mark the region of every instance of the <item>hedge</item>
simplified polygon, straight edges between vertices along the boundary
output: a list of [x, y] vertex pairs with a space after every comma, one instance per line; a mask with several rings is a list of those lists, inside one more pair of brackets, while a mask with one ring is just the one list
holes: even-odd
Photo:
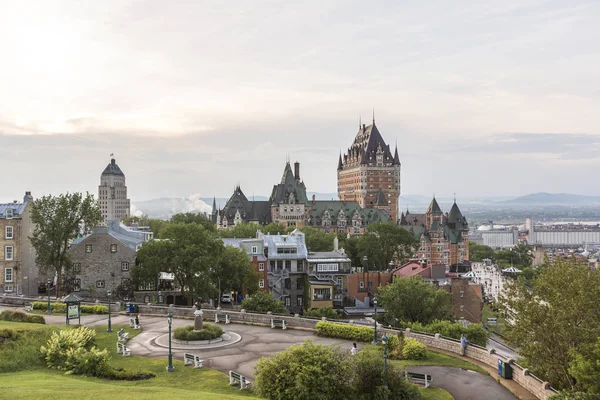
[[407, 323], [406, 326], [412, 330], [441, 335], [459, 340], [463, 334], [467, 338], [470, 343], [485, 347], [487, 344], [489, 333], [485, 330], [481, 324], [470, 324], [466, 327], [463, 327], [461, 323], [455, 323], [447, 321], [435, 321], [430, 324], [426, 325], [418, 323]]
[[[102, 305], [80, 305], [81, 312], [89, 314], [108, 314], [108, 306]], [[66, 313], [66, 304], [59, 302], [51, 302], [51, 308], [52, 312], [57, 313]], [[32, 303], [33, 309], [40, 310], [47, 310], [47, 302], [42, 302], [38, 301]]]
[[211, 340], [222, 336], [224, 332], [220, 326], [214, 324], [204, 323], [202, 331], [194, 331], [194, 326], [192, 325], [176, 328], [174, 332], [174, 338], [180, 340], [190, 341], [207, 340]]
[[29, 315], [19, 311], [15, 311], [5, 310], [0, 315], [0, 320], [6, 321], [17, 322], [32, 323], [45, 324], [45, 320], [44, 317], [37, 315]]
[[316, 324], [316, 335], [318, 336], [344, 339], [362, 342], [369, 342], [373, 340], [373, 329], [369, 327], [339, 324], [323, 321], [321, 321]]

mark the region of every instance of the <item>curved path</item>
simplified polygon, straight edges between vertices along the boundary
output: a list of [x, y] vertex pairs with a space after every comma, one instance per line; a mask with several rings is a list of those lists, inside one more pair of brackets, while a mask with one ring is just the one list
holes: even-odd
[[[221, 324], [225, 331], [232, 331], [241, 335], [242, 341], [226, 347], [188, 351], [202, 357], [205, 366], [218, 370], [227, 374], [230, 369], [251, 377], [254, 375], [254, 367], [260, 358], [270, 356], [291, 346], [309, 339], [316, 343], [328, 345], [339, 345], [350, 350], [352, 342], [345, 340], [316, 337], [311, 331], [292, 329], [285, 330], [233, 323], [228, 325]], [[517, 398], [491, 377], [458, 368], [433, 366], [421, 367], [414, 366], [407, 369], [412, 372], [427, 373], [434, 376], [434, 385], [450, 392], [456, 400], [474, 400], [485, 399], [512, 400]], [[163, 358], [167, 358], [168, 350], [155, 344], [155, 339], [168, 333], [168, 326], [166, 318], [142, 316], [140, 321], [143, 329], [141, 333], [128, 341], [127, 345], [134, 355]], [[81, 317], [82, 324], [88, 326], [107, 326], [107, 316], [101, 315]], [[113, 315], [112, 325], [127, 325], [130, 318], [126, 315]], [[47, 323], [56, 324], [65, 324], [65, 316], [45, 316]], [[191, 320], [174, 318], [172, 329], [192, 324]], [[174, 359], [183, 360], [184, 350], [173, 350]]]

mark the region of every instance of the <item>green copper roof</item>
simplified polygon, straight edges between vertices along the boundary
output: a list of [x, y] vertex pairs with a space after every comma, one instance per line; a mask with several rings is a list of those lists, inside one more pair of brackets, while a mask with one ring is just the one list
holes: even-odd
[[102, 175], [117, 175], [124, 176], [124, 174], [116, 163], [114, 157], [103, 172]]

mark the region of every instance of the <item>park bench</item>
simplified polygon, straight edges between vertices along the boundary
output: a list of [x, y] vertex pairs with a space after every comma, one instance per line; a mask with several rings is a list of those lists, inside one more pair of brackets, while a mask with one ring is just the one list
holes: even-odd
[[121, 354], [124, 356], [130, 356], [131, 354], [131, 350], [127, 348], [128, 347], [124, 344], [120, 342], [117, 342], [117, 354]]
[[229, 324], [230, 322], [229, 315], [227, 314], [219, 314], [215, 313], [215, 323], [224, 322], [225, 324]]
[[140, 327], [139, 325], [135, 323], [135, 318], [129, 318], [129, 324], [131, 328], [136, 329], [140, 329]]
[[406, 372], [405, 375], [406, 379], [409, 380], [414, 383], [422, 385], [426, 388], [428, 388], [431, 384], [434, 378], [430, 375], [417, 373]]
[[251, 381], [246, 377], [234, 371], [229, 371], [230, 382], [230, 386], [240, 384], [240, 390], [246, 389], [251, 387]]
[[129, 333], [124, 331], [124, 328], [122, 328], [117, 332], [118, 338], [118, 342], [126, 342], [129, 338]]
[[184, 353], [184, 365], [192, 364], [193, 363], [194, 364], [194, 368], [198, 368], [203, 367], [203, 361], [199, 356], [189, 353]]
[[280, 327], [284, 330], [287, 328], [287, 325], [285, 320], [281, 320], [271, 319], [271, 328]]

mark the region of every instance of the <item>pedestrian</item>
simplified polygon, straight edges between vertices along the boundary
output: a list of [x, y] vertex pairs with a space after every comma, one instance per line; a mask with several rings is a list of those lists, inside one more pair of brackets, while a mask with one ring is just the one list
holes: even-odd
[[140, 329], [140, 324], [139, 315], [138, 313], [135, 317], [134, 326], [135, 324], [134, 329]]
[[352, 355], [356, 355], [358, 351], [357, 346], [357, 344], [355, 343], [353, 343], [353, 347], [351, 349], [351, 353]]
[[463, 335], [461, 335], [461, 341], [460, 339], [461, 347], [461, 355], [463, 355], [464, 356], [466, 352], [466, 349], [468, 342], [467, 338]]

